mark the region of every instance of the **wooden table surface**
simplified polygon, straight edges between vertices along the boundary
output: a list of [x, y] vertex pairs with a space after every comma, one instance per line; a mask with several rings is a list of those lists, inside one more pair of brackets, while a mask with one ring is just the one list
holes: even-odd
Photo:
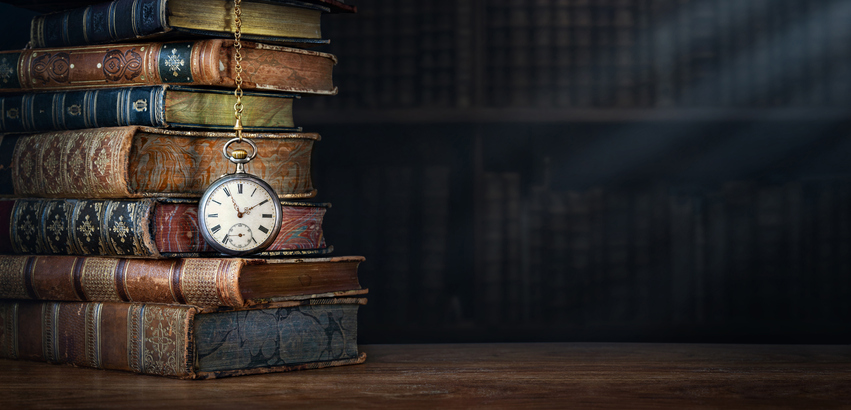
[[349, 408], [373, 407], [394, 408], [471, 408], [482, 407], [513, 408], [801, 408], [851, 408], [851, 347], [844, 345], [809, 346], [800, 345], [588, 344], [465, 344], [456, 345], [362, 345], [369, 359], [362, 365], [289, 373], [249, 376], [202, 381], [188, 381], [40, 363], [0, 360], [0, 408], [114, 408], [178, 408], [195, 407], [243, 409], [292, 407]]

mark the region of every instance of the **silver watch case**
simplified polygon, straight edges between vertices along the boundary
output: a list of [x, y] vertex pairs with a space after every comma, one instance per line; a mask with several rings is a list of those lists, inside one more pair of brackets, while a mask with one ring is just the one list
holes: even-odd
[[[199, 202], [198, 217], [200, 230], [205, 242], [218, 251], [225, 254], [235, 256], [241, 256], [263, 251], [273, 243], [279, 234], [282, 224], [282, 212], [280, 200], [272, 187], [263, 180], [253, 175], [246, 173], [236, 173], [224, 176], [213, 182], [205, 191]], [[265, 241], [250, 249], [239, 251], [227, 248], [218, 243], [211, 235], [208, 230], [206, 219], [206, 208], [209, 197], [218, 187], [224, 184], [236, 180], [250, 180], [269, 192], [272, 199], [278, 210], [273, 225], [272, 232]]]

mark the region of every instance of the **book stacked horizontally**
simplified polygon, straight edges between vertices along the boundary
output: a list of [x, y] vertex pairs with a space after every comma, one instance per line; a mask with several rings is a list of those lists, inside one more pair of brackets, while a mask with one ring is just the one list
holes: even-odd
[[329, 0], [242, 1], [241, 53], [244, 135], [256, 143], [258, 156], [245, 169], [266, 181], [281, 198], [282, 228], [273, 243], [262, 253], [236, 258], [219, 254], [202, 238], [197, 200], [210, 184], [235, 168], [221, 153], [226, 142], [233, 137], [235, 69], [232, 0], [117, 0], [110, 2], [5, 2], [50, 12], [32, 19], [30, 50], [0, 52], [0, 299], [0, 357], [37, 360], [184, 378], [204, 378], [323, 367], [363, 362], [365, 356], [357, 350], [357, 308], [366, 301], [356, 273], [361, 257], [324, 257], [333, 249], [325, 243], [321, 224], [329, 204], [299, 201], [316, 195], [311, 179], [311, 153], [320, 135], [301, 132], [293, 123], [292, 104], [302, 94], [336, 94], [332, 79], [335, 56], [299, 48], [322, 42], [319, 23], [322, 13], [356, 11], [353, 7]]

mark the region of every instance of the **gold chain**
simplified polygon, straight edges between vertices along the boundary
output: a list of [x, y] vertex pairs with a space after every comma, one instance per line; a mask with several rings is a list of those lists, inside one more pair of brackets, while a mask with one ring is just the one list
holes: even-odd
[[241, 28], [242, 24], [241, 17], [241, 0], [234, 0], [234, 7], [233, 12], [235, 31], [234, 35], [235, 39], [234, 43], [235, 71], [235, 83], [236, 87], [234, 93], [236, 100], [234, 107], [235, 122], [234, 129], [238, 138], [240, 143], [242, 142], [242, 131], [243, 129], [241, 121], [243, 110], [242, 98], [243, 94], [242, 85], [242, 68], [241, 63], [242, 59], [241, 50]]

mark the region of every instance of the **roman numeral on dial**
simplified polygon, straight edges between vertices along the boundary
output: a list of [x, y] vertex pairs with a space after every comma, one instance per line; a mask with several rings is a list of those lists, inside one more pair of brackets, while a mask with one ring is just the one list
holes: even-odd
[[264, 233], [265, 234], [266, 234], [270, 231], [267, 228], [261, 225], [258, 229]]
[[221, 226], [219, 225], [217, 225], [212, 228], [211, 227], [211, 232], [215, 234], [216, 233], [220, 230], [221, 230]]
[[208, 214], [207, 217], [210, 218], [216, 218], [220, 216], [217, 214]]
[[227, 196], [231, 196], [231, 194], [229, 190], [226, 188], [228, 187], [224, 187], [223, 190], [226, 195]]
[[241, 194], [243, 193], [243, 185], [242, 183], [238, 183], [237, 185], [238, 189], [238, 193]]
[[273, 218], [273, 214], [262, 214], [262, 218]]

